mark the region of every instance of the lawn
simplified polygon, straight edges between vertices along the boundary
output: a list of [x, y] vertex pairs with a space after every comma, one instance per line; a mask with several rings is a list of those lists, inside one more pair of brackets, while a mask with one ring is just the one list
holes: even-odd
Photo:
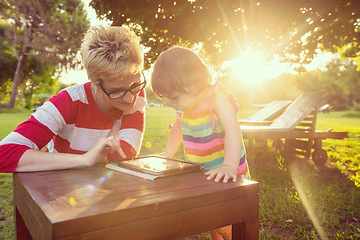
[[[270, 147], [265, 151], [261, 145], [254, 144], [255, 150], [253, 155], [249, 155], [249, 163], [253, 181], [258, 181], [260, 185], [260, 213], [259, 217], [260, 229], [260, 239], [360, 239], [360, 233], [360, 132], [360, 117], [356, 114], [351, 114], [343, 112], [319, 113], [316, 130], [325, 130], [331, 128], [335, 131], [348, 131], [350, 138], [342, 140], [327, 139], [323, 141], [323, 148], [327, 150], [329, 158], [327, 164], [322, 167], [317, 167], [310, 161], [291, 159], [285, 159], [277, 152]], [[174, 121], [175, 117], [173, 110], [169, 108], [160, 108], [152, 107], [147, 110], [146, 131], [141, 150], [142, 155], [161, 152], [165, 149], [168, 135], [170, 131], [170, 124]], [[13, 218], [12, 185], [11, 174], [0, 174], [0, 239], [14, 239]], [[21, 122], [29, 117], [30, 113], [0, 113], [0, 140], [4, 137]], [[209, 239], [208, 233], [203, 233], [188, 239]], [[239, 118], [245, 118], [251, 114], [251, 111], [239, 113]], [[180, 149], [175, 157], [183, 157]]]

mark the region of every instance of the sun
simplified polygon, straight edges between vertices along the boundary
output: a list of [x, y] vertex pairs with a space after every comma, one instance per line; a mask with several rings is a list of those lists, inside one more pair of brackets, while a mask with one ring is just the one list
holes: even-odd
[[257, 84], [261, 84], [262, 81], [271, 79], [280, 75], [286, 72], [289, 72], [289, 68], [288, 64], [280, 63], [280, 59], [275, 57], [269, 62], [266, 62], [264, 57], [259, 54], [255, 53], [246, 53], [230, 61], [223, 62], [222, 69], [231, 68], [233, 76], [239, 80], [243, 81], [247, 81], [249, 83]]
[[230, 61], [228, 61], [224, 62], [223, 67], [224, 68], [229, 68], [231, 69], [234, 76], [240, 80], [242, 80], [254, 82], [261, 82], [261, 81], [266, 79], [266, 75], [264, 74], [265, 70], [265, 65], [266, 65], [264, 60], [263, 57], [258, 54], [255, 54], [247, 53]]

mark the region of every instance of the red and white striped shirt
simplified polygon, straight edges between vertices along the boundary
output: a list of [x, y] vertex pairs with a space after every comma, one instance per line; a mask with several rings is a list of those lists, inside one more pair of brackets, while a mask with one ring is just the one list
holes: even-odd
[[145, 109], [146, 101], [144, 89], [139, 93], [136, 104], [133, 109], [127, 112], [118, 109], [110, 115], [103, 114], [97, 107], [90, 90], [90, 82], [73, 86], [66, 88], [51, 98], [46, 102], [26, 121], [21, 124], [12, 132], [0, 142], [0, 172], [13, 172], [19, 160], [25, 151], [29, 149], [40, 150], [47, 145], [46, 151], [51, 152], [69, 153], [82, 154], [91, 149], [100, 138], [108, 137], [115, 120], [120, 122], [120, 128], [119, 132], [120, 144], [127, 157], [135, 157], [140, 150], [145, 127]]

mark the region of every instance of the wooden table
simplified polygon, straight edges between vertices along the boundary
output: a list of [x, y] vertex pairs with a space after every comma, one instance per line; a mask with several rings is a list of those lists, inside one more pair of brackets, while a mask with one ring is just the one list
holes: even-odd
[[206, 180], [204, 172], [197, 172], [150, 181], [128, 175], [108, 169], [103, 165], [98, 165], [91, 168], [27, 173], [13, 173], [16, 235], [17, 239], [76, 239], [154, 239], [158, 240], [171, 239], [179, 239], [197, 234], [226, 225], [233, 224], [233, 239], [259, 239], [259, 188], [257, 182], [239, 179], [238, 183], [217, 183]]

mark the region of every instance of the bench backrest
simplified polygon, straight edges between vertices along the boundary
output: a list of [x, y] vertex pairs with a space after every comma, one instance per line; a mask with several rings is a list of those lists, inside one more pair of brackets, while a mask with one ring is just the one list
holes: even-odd
[[265, 107], [258, 111], [254, 114], [247, 118], [247, 120], [252, 121], [271, 121], [280, 116], [281, 114], [285, 109], [291, 102], [292, 101], [274, 101], [269, 104], [265, 106]]
[[327, 94], [327, 90], [323, 90], [309, 93], [305, 93], [301, 95], [295, 100], [290, 105], [270, 126], [274, 127], [285, 128], [292, 130], [305, 118], [316, 108], [318, 109], [324, 102], [325, 98]]

